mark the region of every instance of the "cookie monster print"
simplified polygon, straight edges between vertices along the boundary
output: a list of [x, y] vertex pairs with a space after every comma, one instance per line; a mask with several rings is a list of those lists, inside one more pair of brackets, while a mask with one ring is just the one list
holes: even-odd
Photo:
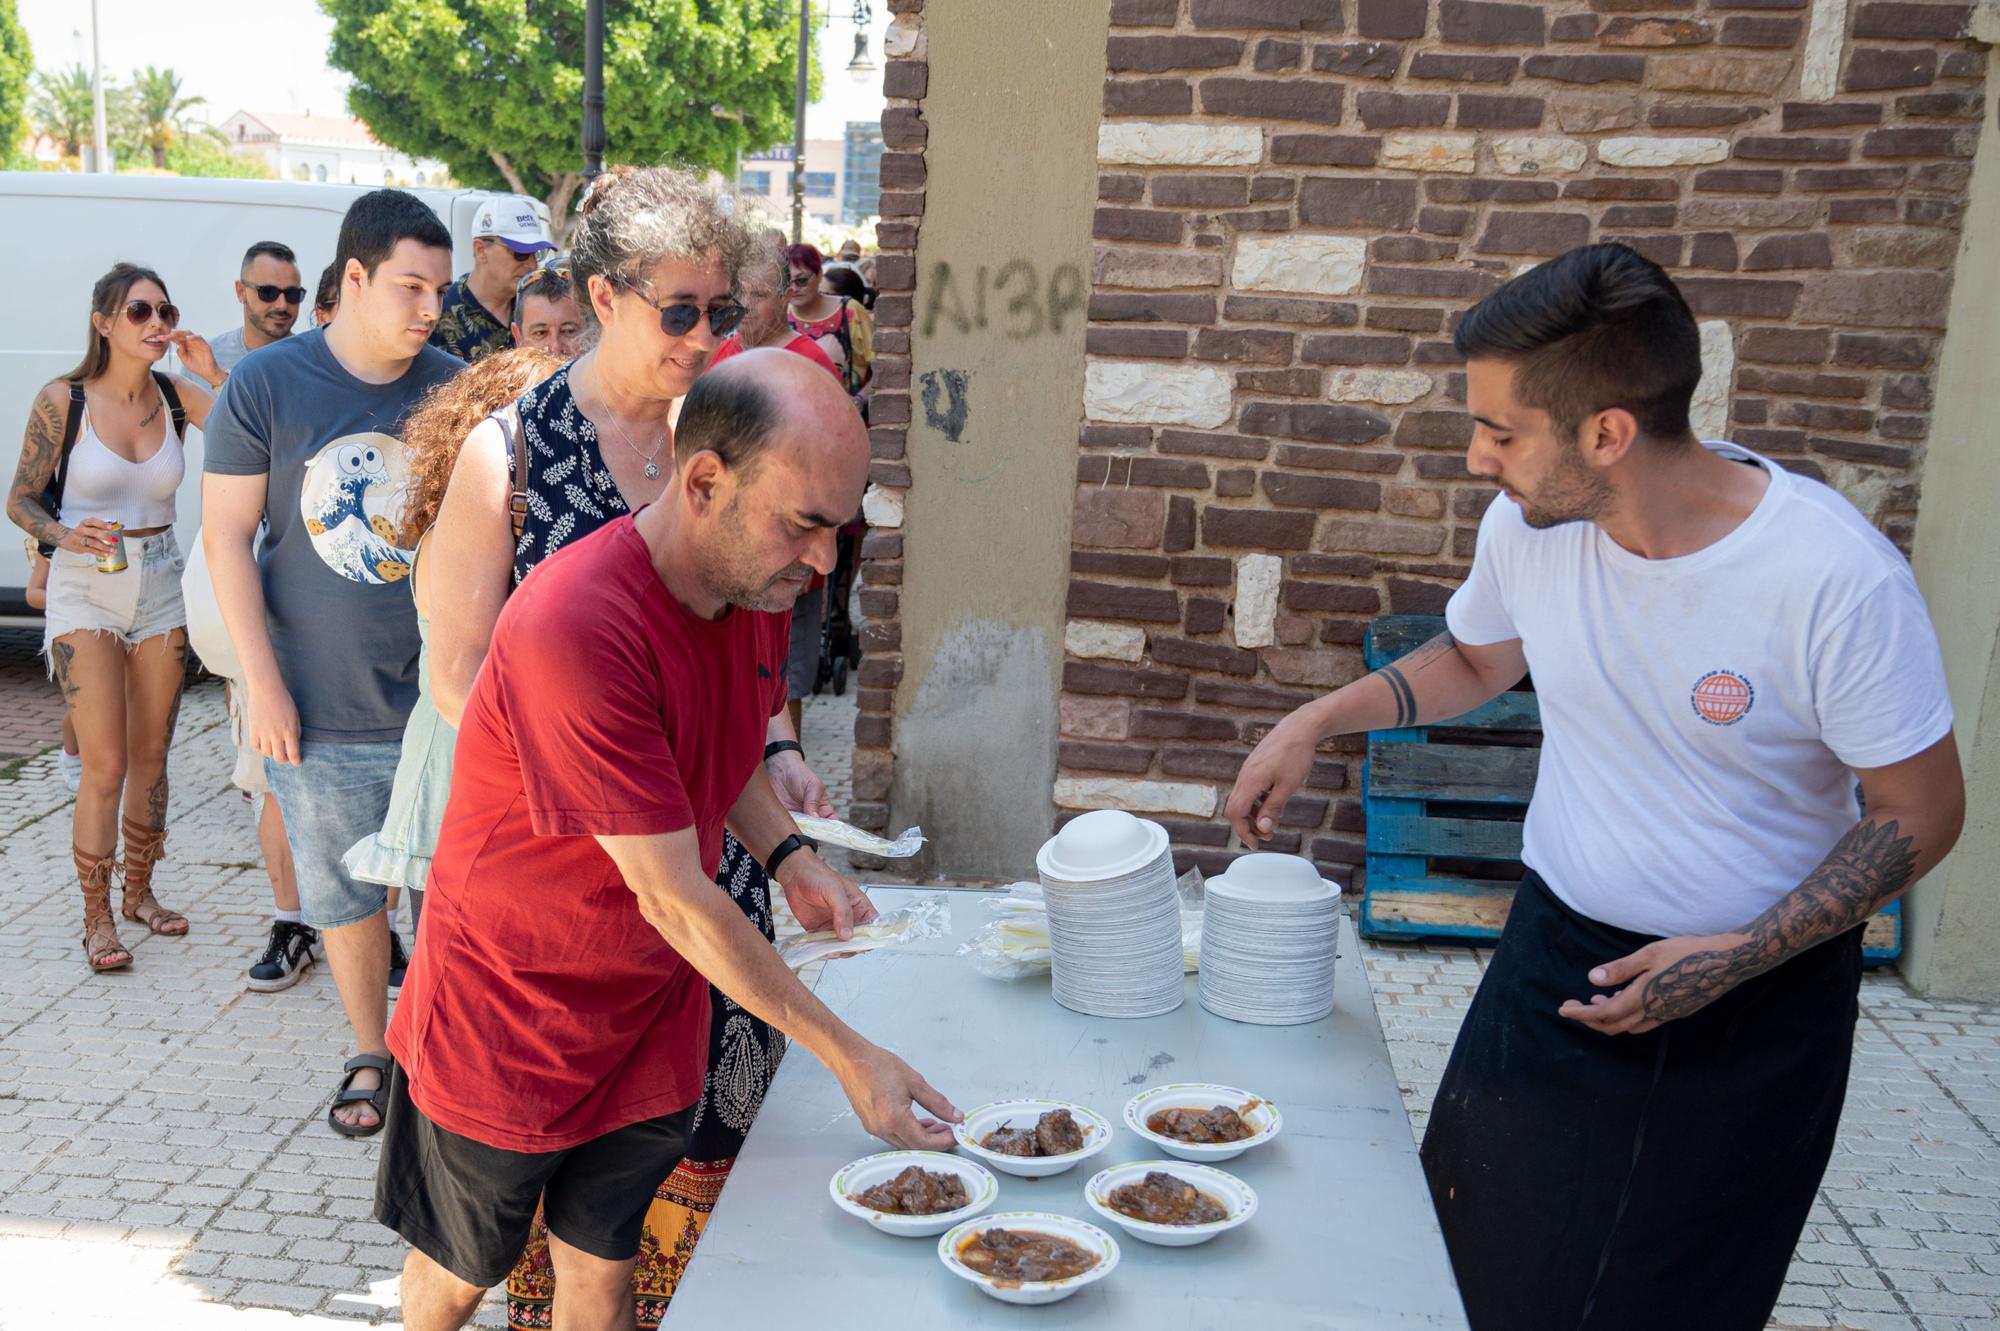
[[407, 480], [400, 443], [390, 435], [374, 432], [347, 436], [328, 444], [306, 467], [300, 507], [314, 549], [329, 568], [354, 582], [377, 585], [399, 581], [409, 575], [412, 554], [396, 545], [396, 518], [404, 498]]

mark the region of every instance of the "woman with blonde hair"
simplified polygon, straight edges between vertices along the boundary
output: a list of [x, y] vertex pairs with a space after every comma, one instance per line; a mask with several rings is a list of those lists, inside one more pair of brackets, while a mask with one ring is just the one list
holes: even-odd
[[[560, 548], [659, 498], [674, 464], [673, 431], [680, 402], [745, 313], [736, 296], [738, 272], [754, 240], [739, 202], [692, 173], [663, 167], [620, 167], [600, 176], [581, 205], [570, 255], [571, 284], [600, 331], [590, 349], [473, 431], [460, 454], [438, 516], [429, 557], [454, 594], [435, 608], [431, 656], [436, 705], [447, 722], [457, 724], [508, 594]], [[632, 1282], [637, 1327], [656, 1326], [767, 1088], [785, 1044], [778, 1033], [711, 987], [709, 1070], [684, 1161], [661, 1186], [650, 1212]], [[824, 786], [806, 765], [790, 722], [781, 712], [767, 733], [767, 771], [788, 809], [832, 816]], [[548, 1326], [555, 1280], [545, 1225], [538, 1217], [529, 1245], [509, 1279], [510, 1326]], [[765, 872], [732, 837], [726, 839], [717, 881], [768, 939], [774, 932]]]
[[519, 348], [486, 357], [429, 391], [402, 428], [410, 482], [400, 517], [397, 545], [414, 551], [410, 580], [422, 646], [419, 659], [418, 696], [406, 725], [389, 808], [382, 829], [353, 846], [342, 859], [352, 877], [408, 891], [413, 931], [420, 923], [423, 892], [449, 792], [456, 732], [433, 702], [429, 645], [431, 614], [439, 590], [431, 562], [423, 559], [425, 540], [434, 524], [460, 450], [476, 426], [552, 374], [563, 363], [557, 355], [535, 348]]
[[[181, 437], [188, 423], [204, 425], [214, 399], [191, 381], [154, 369], [170, 350], [179, 350], [187, 367], [218, 384], [223, 377], [203, 339], [177, 330], [180, 315], [157, 272], [119, 262], [93, 288], [86, 352], [79, 366], [41, 388], [32, 409], [8, 503], [8, 516], [51, 554], [43, 646], [78, 738], [83, 768], [72, 820], [73, 857], [84, 901], [84, 953], [92, 971], [124, 969], [134, 958], [118, 936], [109, 902], [111, 876], [122, 870], [121, 915], [157, 935], [179, 938], [189, 932], [187, 917], [161, 904], [150, 888], [153, 868], [164, 847], [168, 791], [167, 756], [178, 713], [187, 646], [180, 577], [185, 562], [174, 539], [175, 495], [185, 471]], [[114, 858], [121, 830], [126, 856]]]

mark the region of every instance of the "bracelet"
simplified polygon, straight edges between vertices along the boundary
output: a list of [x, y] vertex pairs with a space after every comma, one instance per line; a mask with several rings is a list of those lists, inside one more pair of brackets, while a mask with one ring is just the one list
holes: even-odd
[[771, 851], [765, 862], [764, 868], [768, 878], [776, 882], [779, 866], [794, 853], [803, 849], [818, 850], [818, 842], [795, 832], [783, 840]]
[[789, 740], [779, 740], [768, 743], [764, 750], [764, 760], [768, 761], [779, 754], [786, 752], [792, 752], [799, 753], [803, 758], [803, 748], [797, 741]]

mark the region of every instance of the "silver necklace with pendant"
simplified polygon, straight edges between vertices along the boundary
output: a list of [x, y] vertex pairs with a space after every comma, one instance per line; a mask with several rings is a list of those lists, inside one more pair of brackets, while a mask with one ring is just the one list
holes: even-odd
[[658, 479], [660, 473], [660, 468], [655, 460], [664, 444], [664, 437], [657, 442], [651, 454], [642, 453], [631, 441], [623, 426], [616, 418], [607, 401], [607, 418], [619, 435], [624, 445], [644, 462], [643, 473], [648, 480]]

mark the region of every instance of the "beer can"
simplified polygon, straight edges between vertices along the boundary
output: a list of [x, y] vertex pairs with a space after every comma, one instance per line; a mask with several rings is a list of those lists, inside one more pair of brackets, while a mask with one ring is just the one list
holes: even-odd
[[122, 524], [112, 522], [110, 534], [107, 539], [112, 543], [112, 549], [97, 556], [96, 563], [96, 570], [103, 573], [116, 573], [125, 571], [128, 567]]

